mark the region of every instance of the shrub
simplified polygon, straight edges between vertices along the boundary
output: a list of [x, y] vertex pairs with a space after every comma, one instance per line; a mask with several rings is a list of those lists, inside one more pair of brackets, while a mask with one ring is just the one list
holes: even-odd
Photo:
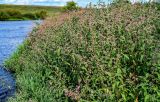
[[71, 2], [67, 2], [66, 6], [63, 7], [63, 10], [66, 11], [71, 11], [78, 10], [79, 7], [76, 5], [78, 4], [73, 1], [69, 1]]
[[27, 13], [23, 15], [23, 17], [34, 20], [37, 19], [36, 15], [32, 13]]
[[10, 18], [9, 14], [3, 11], [0, 11], [0, 20], [6, 20]]
[[20, 11], [16, 10], [6, 10], [5, 12], [9, 14], [11, 16], [9, 17], [16, 18], [17, 18], [21, 19], [22, 17], [22, 15]]
[[46, 11], [42, 11], [35, 13], [26, 13], [22, 14], [21, 12], [17, 10], [8, 9], [4, 9], [0, 11], [0, 17], [1, 15], [0, 20], [20, 20], [29, 19], [33, 20], [40, 19], [45, 19], [47, 16], [47, 12]]
[[47, 12], [45, 11], [41, 11], [36, 13], [37, 18], [41, 19], [45, 19], [47, 16]]
[[131, 1], [129, 0], [114, 0], [115, 5], [116, 3], [118, 4], [122, 3], [120, 4], [125, 3], [131, 3]]

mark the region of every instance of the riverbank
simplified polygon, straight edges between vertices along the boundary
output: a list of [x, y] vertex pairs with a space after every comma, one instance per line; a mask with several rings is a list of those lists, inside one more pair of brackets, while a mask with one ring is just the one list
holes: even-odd
[[14, 95], [16, 88], [15, 84], [16, 82], [15, 78], [13, 77], [14, 75], [14, 73], [10, 71], [12, 70], [7, 70], [3, 65], [3, 64], [7, 58], [8, 58], [16, 51], [17, 47], [21, 45], [28, 36], [28, 33], [30, 33], [36, 25], [40, 24], [43, 21], [0, 21], [0, 102], [6, 102], [6, 99], [9, 97], [14, 96]]
[[43, 6], [34, 6], [18, 5], [4, 5], [0, 4], [0, 21], [9, 21], [24, 20], [32, 20], [45, 19], [46, 17], [53, 16], [59, 13], [60, 13], [62, 8], [60, 7]]
[[151, 101], [158, 102], [160, 101], [160, 59], [160, 48], [159, 44], [160, 32], [160, 13], [155, 4], [140, 4], [138, 3], [133, 5], [129, 3], [121, 3], [119, 4], [114, 4], [102, 9], [89, 9], [85, 11], [79, 11], [71, 14], [64, 14], [57, 17], [46, 20], [38, 29], [34, 30], [26, 41], [12, 57], [6, 61], [5, 66], [11, 70], [14, 71], [17, 79], [17, 93], [15, 98], [10, 101], [15, 102], [26, 102], [30, 101], [37, 102], [86, 102], [98, 101], [107, 102], [105, 101], [113, 102], [117, 101], [128, 102], [147, 102]]

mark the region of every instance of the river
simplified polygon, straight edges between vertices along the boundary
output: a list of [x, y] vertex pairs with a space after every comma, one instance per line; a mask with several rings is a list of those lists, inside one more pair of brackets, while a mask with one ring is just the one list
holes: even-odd
[[15, 89], [15, 81], [11, 74], [5, 70], [4, 70], [3, 66], [3, 62], [8, 58], [10, 57], [20, 44], [22, 44], [25, 39], [28, 35], [33, 29], [36, 25], [36, 24], [42, 22], [40, 21], [0, 21], [0, 102], [5, 100], [6, 98], [12, 94]]

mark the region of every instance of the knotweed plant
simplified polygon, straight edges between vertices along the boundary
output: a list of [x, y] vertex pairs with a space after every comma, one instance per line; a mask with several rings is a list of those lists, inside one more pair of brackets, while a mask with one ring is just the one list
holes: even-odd
[[84, 102], [156, 102], [160, 102], [160, 47], [159, 43], [160, 33], [160, 12], [156, 6], [160, 4], [139, 4], [121, 3], [119, 4], [112, 4], [106, 7], [104, 6], [100, 8], [90, 8], [71, 15], [66, 14], [57, 18], [58, 22], [52, 19], [48, 21], [37, 30], [32, 33], [28, 39], [26, 44], [10, 59], [6, 62], [6, 66], [15, 72], [17, 77], [17, 82], [19, 89], [15, 101], [20, 100], [26, 101], [41, 102]]

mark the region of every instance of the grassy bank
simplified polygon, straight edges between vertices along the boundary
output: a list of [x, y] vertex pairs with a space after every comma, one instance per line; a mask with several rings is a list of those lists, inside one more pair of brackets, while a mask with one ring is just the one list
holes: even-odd
[[160, 33], [160, 12], [156, 4], [145, 4], [147, 5], [138, 4], [132, 5], [128, 3], [123, 4], [116, 4], [112, 5], [107, 8], [95, 9], [89, 9], [85, 11], [81, 11], [70, 14], [64, 14], [54, 19], [49, 19], [44, 22], [44, 24], [30, 34], [30, 36], [26, 41], [12, 57], [6, 61], [5, 66], [14, 72], [17, 80], [17, 93], [16, 98], [11, 100], [13, 102], [72, 102], [113, 102], [160, 102], [160, 47], [159, 43]]
[[52, 16], [56, 15], [56, 14], [61, 12], [62, 8], [60, 7], [43, 6], [35, 6], [19, 5], [4, 5], [0, 4], [0, 20], [28, 20], [43, 19], [47, 17], [48, 16]]

